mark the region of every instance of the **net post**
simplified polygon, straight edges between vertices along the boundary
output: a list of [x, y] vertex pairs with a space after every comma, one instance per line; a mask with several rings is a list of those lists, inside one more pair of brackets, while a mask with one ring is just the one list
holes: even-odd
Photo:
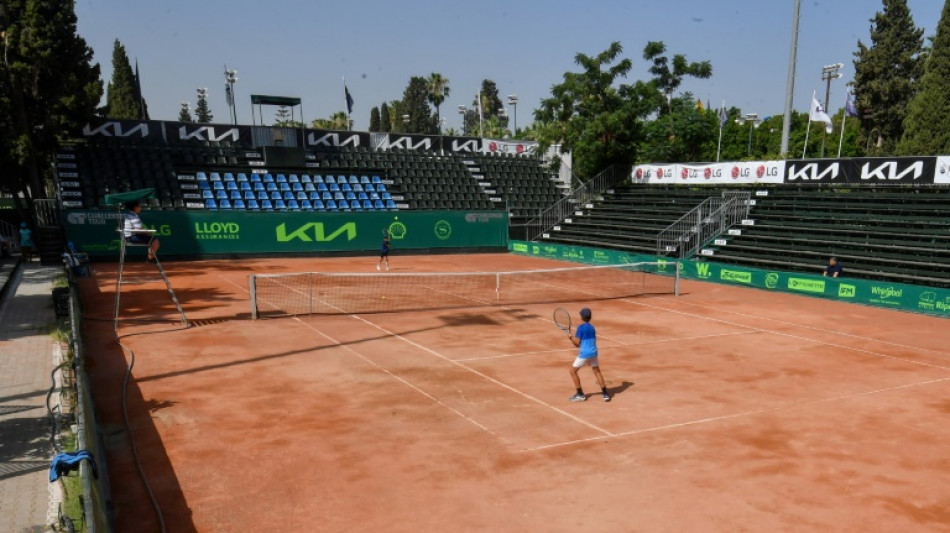
[[249, 283], [250, 295], [252, 310], [252, 319], [258, 319], [258, 308], [256, 298], [257, 294], [256, 289], [256, 276], [253, 274], [249, 274]]
[[680, 272], [681, 266], [679, 260], [674, 260], [676, 266], [675, 270], [674, 293], [675, 297], [680, 295], [679, 285], [680, 281]]
[[309, 297], [308, 305], [309, 315], [313, 315], [314, 310], [313, 307], [313, 279], [314, 277], [312, 273], [307, 276], [308, 286], [308, 299]]
[[500, 299], [500, 289], [501, 277], [501, 273], [496, 273], [496, 303], [501, 300]]

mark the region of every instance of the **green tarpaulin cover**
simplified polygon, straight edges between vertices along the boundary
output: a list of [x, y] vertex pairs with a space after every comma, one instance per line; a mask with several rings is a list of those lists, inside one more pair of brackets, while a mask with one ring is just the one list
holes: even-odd
[[155, 188], [147, 188], [120, 193], [107, 194], [105, 197], [105, 201], [106, 205], [115, 206], [119, 206], [129, 202], [137, 201], [141, 202], [153, 197], [155, 193]]

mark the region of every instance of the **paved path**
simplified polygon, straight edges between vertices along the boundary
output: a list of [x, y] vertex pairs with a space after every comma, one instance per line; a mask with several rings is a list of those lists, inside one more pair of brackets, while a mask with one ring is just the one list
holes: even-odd
[[44, 267], [35, 263], [25, 263], [20, 275], [15, 275], [6, 262], [0, 271], [0, 287], [9, 277], [7, 294], [0, 304], [0, 531], [14, 533], [40, 533], [46, 530], [49, 495], [48, 470], [53, 453], [50, 442], [50, 430], [45, 402], [50, 383], [50, 374], [54, 367], [54, 352], [59, 348], [50, 335], [48, 326], [56, 320], [51, 295], [53, 281], [62, 274], [62, 267]]

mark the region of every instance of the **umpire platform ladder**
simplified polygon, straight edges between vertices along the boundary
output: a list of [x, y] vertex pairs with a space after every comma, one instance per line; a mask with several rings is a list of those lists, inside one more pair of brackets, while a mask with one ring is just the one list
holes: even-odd
[[[123, 228], [117, 230], [120, 234], [120, 254], [116, 288], [115, 295], [115, 319], [118, 320], [120, 305], [120, 299], [124, 270], [124, 265], [128, 247], [148, 247], [151, 241], [147, 244], [141, 244], [129, 243], [125, 237]], [[180, 304], [176, 294], [164, 270], [157, 253], [154, 256], [154, 262], [164, 282], [171, 299], [174, 303], [181, 318], [182, 323], [187, 327], [191, 326]], [[135, 233], [152, 236], [156, 230], [146, 229], [134, 231]]]

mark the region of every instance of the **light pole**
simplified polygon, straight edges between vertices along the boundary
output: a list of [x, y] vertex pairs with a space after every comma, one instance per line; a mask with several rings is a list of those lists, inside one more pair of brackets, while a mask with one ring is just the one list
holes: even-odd
[[508, 102], [513, 108], [513, 130], [512, 128], [513, 138], [517, 133], [517, 112], [518, 94], [511, 94], [507, 96]]
[[[822, 70], [822, 80], [826, 82], [826, 94], [824, 110], [827, 114], [829, 112], [830, 84], [833, 79], [838, 79], [842, 77], [840, 70], [844, 65], [840, 63], [833, 64], [824, 66]], [[821, 157], [824, 157], [825, 141], [825, 135], [823, 134], [821, 150]]]
[[234, 96], [234, 83], [238, 80], [237, 75], [237, 70], [229, 69], [225, 66], [224, 74], [226, 83], [226, 90], [227, 104], [230, 109], [232, 121], [233, 125], [237, 125], [236, 106]]
[[408, 114], [404, 114], [403, 113], [402, 118], [404, 125], [404, 130], [408, 133], [409, 126], [410, 120], [410, 115]]
[[[504, 107], [500, 107], [499, 109], [498, 107], [498, 119], [499, 127], [502, 118], [507, 118], [507, 112], [505, 108]], [[508, 129], [505, 129], [505, 133], [501, 136], [505, 137], [508, 135], [507, 130]]]
[[740, 115], [736, 120], [736, 123], [741, 126], [748, 122], [750, 123], [748, 146], [748, 156], [751, 156], [752, 132], [760, 126], [763, 121], [757, 117], [757, 113], [748, 113], [744, 115]]
[[458, 105], [458, 112], [462, 117], [462, 130], [463, 136], [467, 134], [467, 129], [465, 123], [465, 116], [468, 110], [465, 105]]

